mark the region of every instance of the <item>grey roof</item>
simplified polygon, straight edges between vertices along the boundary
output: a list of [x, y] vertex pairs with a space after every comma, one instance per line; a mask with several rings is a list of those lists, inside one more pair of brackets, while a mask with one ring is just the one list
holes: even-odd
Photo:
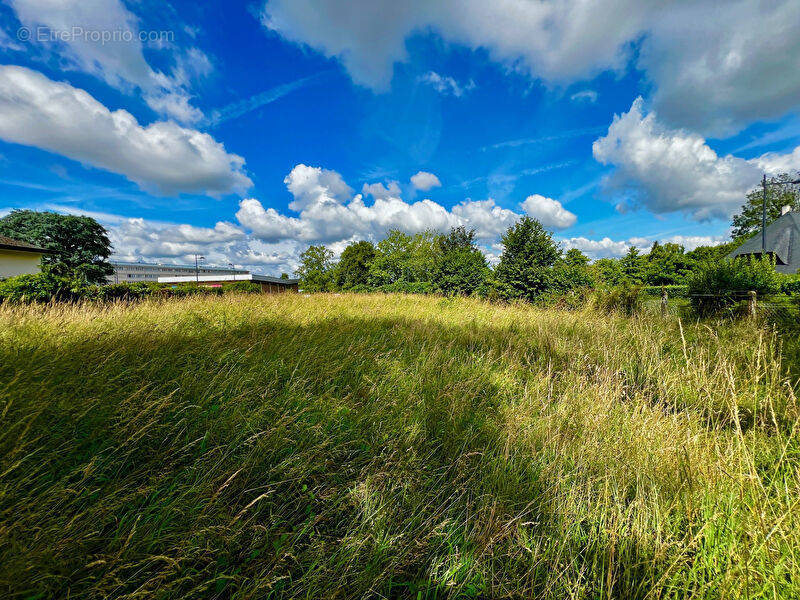
[[57, 252], [39, 247], [19, 240], [4, 236], [0, 236], [0, 249], [4, 249], [17, 251], [38, 253], [51, 254], [56, 254]]
[[[792, 274], [797, 273], [800, 268], [800, 212], [788, 212], [766, 227], [766, 251], [776, 256], [776, 271], [783, 273]], [[760, 231], [735, 250], [729, 254], [729, 258], [752, 254], [762, 254], [762, 236]]]

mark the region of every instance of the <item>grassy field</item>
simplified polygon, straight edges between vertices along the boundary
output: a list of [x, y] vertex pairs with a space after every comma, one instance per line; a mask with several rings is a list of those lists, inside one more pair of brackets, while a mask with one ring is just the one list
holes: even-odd
[[125, 306], [0, 307], [0, 597], [7, 598], [565, 598], [788, 598], [800, 596], [800, 492], [797, 385], [781, 360], [781, 339], [753, 322], [700, 324], [652, 315], [631, 318], [416, 296], [282, 295], [185, 299]]

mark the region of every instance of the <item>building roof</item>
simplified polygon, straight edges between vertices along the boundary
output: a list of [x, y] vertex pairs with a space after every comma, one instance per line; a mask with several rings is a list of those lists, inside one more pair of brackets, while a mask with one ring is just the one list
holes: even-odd
[[0, 235], [0, 249], [47, 254], [56, 254], [56, 251], [46, 249], [18, 240], [8, 237]]
[[[110, 264], [115, 267], [119, 266], [122, 267], [134, 266], [143, 267], [151, 267], [174, 268], [195, 270], [195, 265], [183, 264], [152, 263], [138, 262], [115, 261], [111, 260]], [[243, 269], [234, 269], [226, 267], [217, 267], [200, 264], [198, 267], [200, 271], [225, 271], [229, 272], [233, 271], [244, 274], [250, 271]]]
[[241, 275], [199, 275], [199, 277], [194, 275], [188, 276], [166, 276], [157, 278], [159, 283], [192, 283], [197, 282], [201, 283], [212, 282], [231, 282], [248, 281], [292, 285], [300, 283], [298, 279], [284, 279], [268, 276], [248, 273]]
[[[783, 273], [792, 274], [797, 273], [800, 268], [800, 212], [788, 212], [766, 227], [766, 251], [773, 254], [776, 258], [776, 271]], [[762, 254], [762, 236], [760, 231], [730, 254], [729, 258], [745, 255]]]

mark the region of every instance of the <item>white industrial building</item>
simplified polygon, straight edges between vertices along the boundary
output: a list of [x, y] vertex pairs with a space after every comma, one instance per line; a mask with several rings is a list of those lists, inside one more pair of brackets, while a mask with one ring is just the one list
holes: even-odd
[[158, 282], [160, 277], [178, 277], [191, 275], [193, 279], [197, 275], [203, 276], [210, 275], [229, 275], [239, 277], [250, 274], [248, 270], [205, 266], [162, 264], [154, 264], [138, 262], [132, 262], [110, 261], [114, 269], [114, 273], [106, 278], [111, 283]]

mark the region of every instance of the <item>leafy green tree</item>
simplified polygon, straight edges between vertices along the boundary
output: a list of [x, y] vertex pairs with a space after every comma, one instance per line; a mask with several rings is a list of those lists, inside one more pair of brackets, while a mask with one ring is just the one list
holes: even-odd
[[552, 287], [554, 292], [561, 294], [575, 290], [592, 287], [594, 284], [594, 278], [589, 263], [589, 258], [576, 248], [572, 248], [567, 251], [563, 257], [556, 261], [552, 269]]
[[462, 226], [451, 229], [449, 234], [439, 236], [437, 240], [437, 252], [435, 253], [431, 279], [434, 289], [448, 295], [468, 295], [477, 292], [484, 284], [488, 275], [489, 271], [485, 256], [474, 244], [474, 230], [468, 230]]
[[620, 285], [626, 281], [626, 275], [622, 268], [621, 261], [616, 259], [608, 258], [602, 258], [595, 261], [591, 266], [594, 272], [596, 280], [606, 286], [612, 287]]
[[312, 245], [300, 255], [300, 265], [295, 272], [300, 280], [300, 286], [304, 291], [313, 292], [328, 291], [331, 287], [332, 282], [333, 256], [333, 252], [328, 249], [323, 245], [316, 246]]
[[346, 247], [342, 253], [338, 264], [335, 270], [335, 279], [337, 287], [341, 289], [350, 289], [356, 286], [368, 284], [370, 267], [375, 258], [376, 252], [375, 246], [370, 241], [359, 241]]
[[[743, 240], [760, 231], [762, 223], [763, 189], [759, 186], [746, 194], [746, 201], [739, 213], [734, 216], [732, 222], [732, 238]], [[771, 185], [767, 187], [767, 220], [768, 224], [780, 217], [781, 208], [787, 205], [796, 211], [800, 210], [800, 188], [789, 183], [795, 178], [783, 172], [772, 180], [781, 184], [777, 185]]]
[[646, 258], [640, 254], [638, 248], [631, 246], [625, 256], [619, 260], [619, 265], [625, 280], [633, 284], [641, 284], [645, 280], [646, 274]]
[[111, 254], [112, 249], [107, 230], [94, 219], [89, 217], [27, 210], [15, 210], [0, 220], [0, 234], [58, 252], [56, 254], [43, 256], [42, 262], [46, 269], [58, 276], [82, 281], [86, 283], [105, 283], [107, 276], [113, 274], [113, 268], [107, 260]]
[[649, 285], [671, 285], [684, 283], [692, 268], [693, 264], [692, 260], [685, 255], [683, 246], [673, 243], [660, 244], [656, 240], [647, 256], [645, 271], [645, 282]]
[[289, 277], [288, 273], [282, 272], [280, 275], [280, 279], [289, 279]]
[[570, 267], [586, 267], [589, 263], [590, 259], [577, 248], [570, 248], [565, 254], [563, 258], [564, 264]]
[[715, 262], [723, 259], [741, 244], [737, 241], [733, 241], [715, 246], [700, 246], [686, 253], [687, 258], [696, 263], [709, 262], [707, 261]]
[[376, 255], [370, 266], [369, 281], [371, 285], [379, 286], [400, 283], [407, 283], [429, 281], [434, 259], [436, 236], [434, 232], [426, 231], [412, 236], [398, 230], [391, 230], [384, 239], [378, 242]]
[[500, 293], [507, 298], [520, 298], [532, 301], [552, 288], [551, 269], [560, 256], [560, 251], [550, 232], [546, 231], [538, 220], [525, 216], [503, 234], [502, 241], [504, 248], [500, 261], [495, 271], [495, 277], [500, 285]]

